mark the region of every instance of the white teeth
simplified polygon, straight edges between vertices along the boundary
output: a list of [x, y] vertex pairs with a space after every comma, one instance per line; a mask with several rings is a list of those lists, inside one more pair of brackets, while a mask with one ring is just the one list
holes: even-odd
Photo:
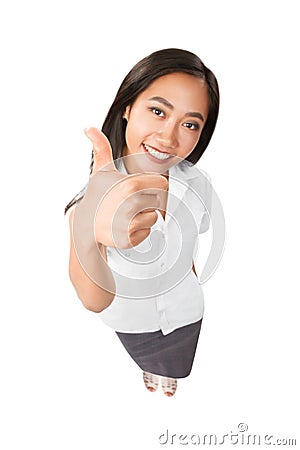
[[160, 152], [157, 151], [145, 144], [143, 144], [145, 149], [153, 156], [158, 159], [161, 160], [165, 160], [171, 157], [171, 155], [169, 154], [164, 153]]

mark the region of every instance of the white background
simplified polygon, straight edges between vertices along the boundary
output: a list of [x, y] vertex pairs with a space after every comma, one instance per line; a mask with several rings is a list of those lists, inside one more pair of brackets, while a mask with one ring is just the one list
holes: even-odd
[[[4, 450], [70, 450], [183, 448], [177, 436], [172, 444], [160, 445], [158, 438], [168, 429], [171, 434], [217, 434], [236, 433], [239, 422], [248, 424], [250, 434], [271, 434], [280, 438], [297, 437], [296, 412], [299, 418], [299, 216], [299, 24], [296, 1], [159, 1], [139, 2], [63, 1], [11, 1], [2, 2], [0, 13], [1, 70], [1, 241], [1, 420], [0, 447]], [[209, 173], [224, 208], [226, 221], [226, 248], [218, 270], [203, 287], [206, 311], [192, 374], [179, 382], [178, 391], [170, 400], [159, 391], [152, 395], [144, 387], [141, 374], [110, 329], [104, 326], [97, 316], [83, 308], [68, 279], [68, 223], [62, 214], [65, 205], [87, 182], [91, 148], [82, 131], [87, 126], [100, 126], [123, 78], [135, 63], [150, 52], [167, 47], [180, 47], [197, 53], [218, 77], [221, 95], [220, 117], [212, 141], [198, 165]]]

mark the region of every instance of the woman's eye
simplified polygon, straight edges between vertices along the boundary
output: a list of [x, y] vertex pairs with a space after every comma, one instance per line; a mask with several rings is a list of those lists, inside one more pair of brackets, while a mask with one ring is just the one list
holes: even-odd
[[188, 123], [184, 123], [184, 126], [189, 129], [193, 130], [197, 130], [199, 129], [199, 125], [195, 123], [191, 123], [187, 122]]
[[164, 116], [164, 112], [158, 108], [154, 107], [149, 109], [156, 115], [160, 117], [163, 117]]

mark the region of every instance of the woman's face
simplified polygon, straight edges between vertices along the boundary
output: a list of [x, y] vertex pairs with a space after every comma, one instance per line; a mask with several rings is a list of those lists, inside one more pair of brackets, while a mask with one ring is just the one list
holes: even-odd
[[184, 159], [192, 152], [199, 139], [209, 111], [209, 99], [205, 81], [189, 74], [177, 72], [159, 77], [145, 90], [139, 95], [131, 107], [127, 106], [123, 117], [127, 120], [126, 135], [126, 146], [123, 151], [123, 156], [139, 154], [144, 154], [151, 166], [161, 167], [171, 162], [172, 156]]

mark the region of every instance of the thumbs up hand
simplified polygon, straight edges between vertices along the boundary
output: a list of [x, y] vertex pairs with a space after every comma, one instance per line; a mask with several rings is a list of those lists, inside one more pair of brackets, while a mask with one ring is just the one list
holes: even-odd
[[96, 128], [89, 128], [84, 131], [93, 144], [94, 166], [87, 189], [84, 197], [77, 207], [82, 209], [88, 221], [93, 220], [94, 228], [94, 235], [97, 243], [107, 246], [122, 248], [127, 248], [137, 245], [150, 235], [151, 229], [157, 219], [157, 214], [155, 210], [160, 208], [163, 196], [162, 192], [166, 193], [168, 186], [168, 181], [162, 175], [148, 172], [129, 175], [122, 174], [116, 169], [113, 159], [112, 150], [109, 142], [105, 135]]
[[110, 143], [106, 136], [96, 128], [88, 128], [84, 130], [87, 137], [89, 138], [93, 145], [93, 149], [94, 161], [92, 175], [96, 174], [100, 170], [108, 171], [109, 170], [117, 170], [114, 164], [112, 151]]

